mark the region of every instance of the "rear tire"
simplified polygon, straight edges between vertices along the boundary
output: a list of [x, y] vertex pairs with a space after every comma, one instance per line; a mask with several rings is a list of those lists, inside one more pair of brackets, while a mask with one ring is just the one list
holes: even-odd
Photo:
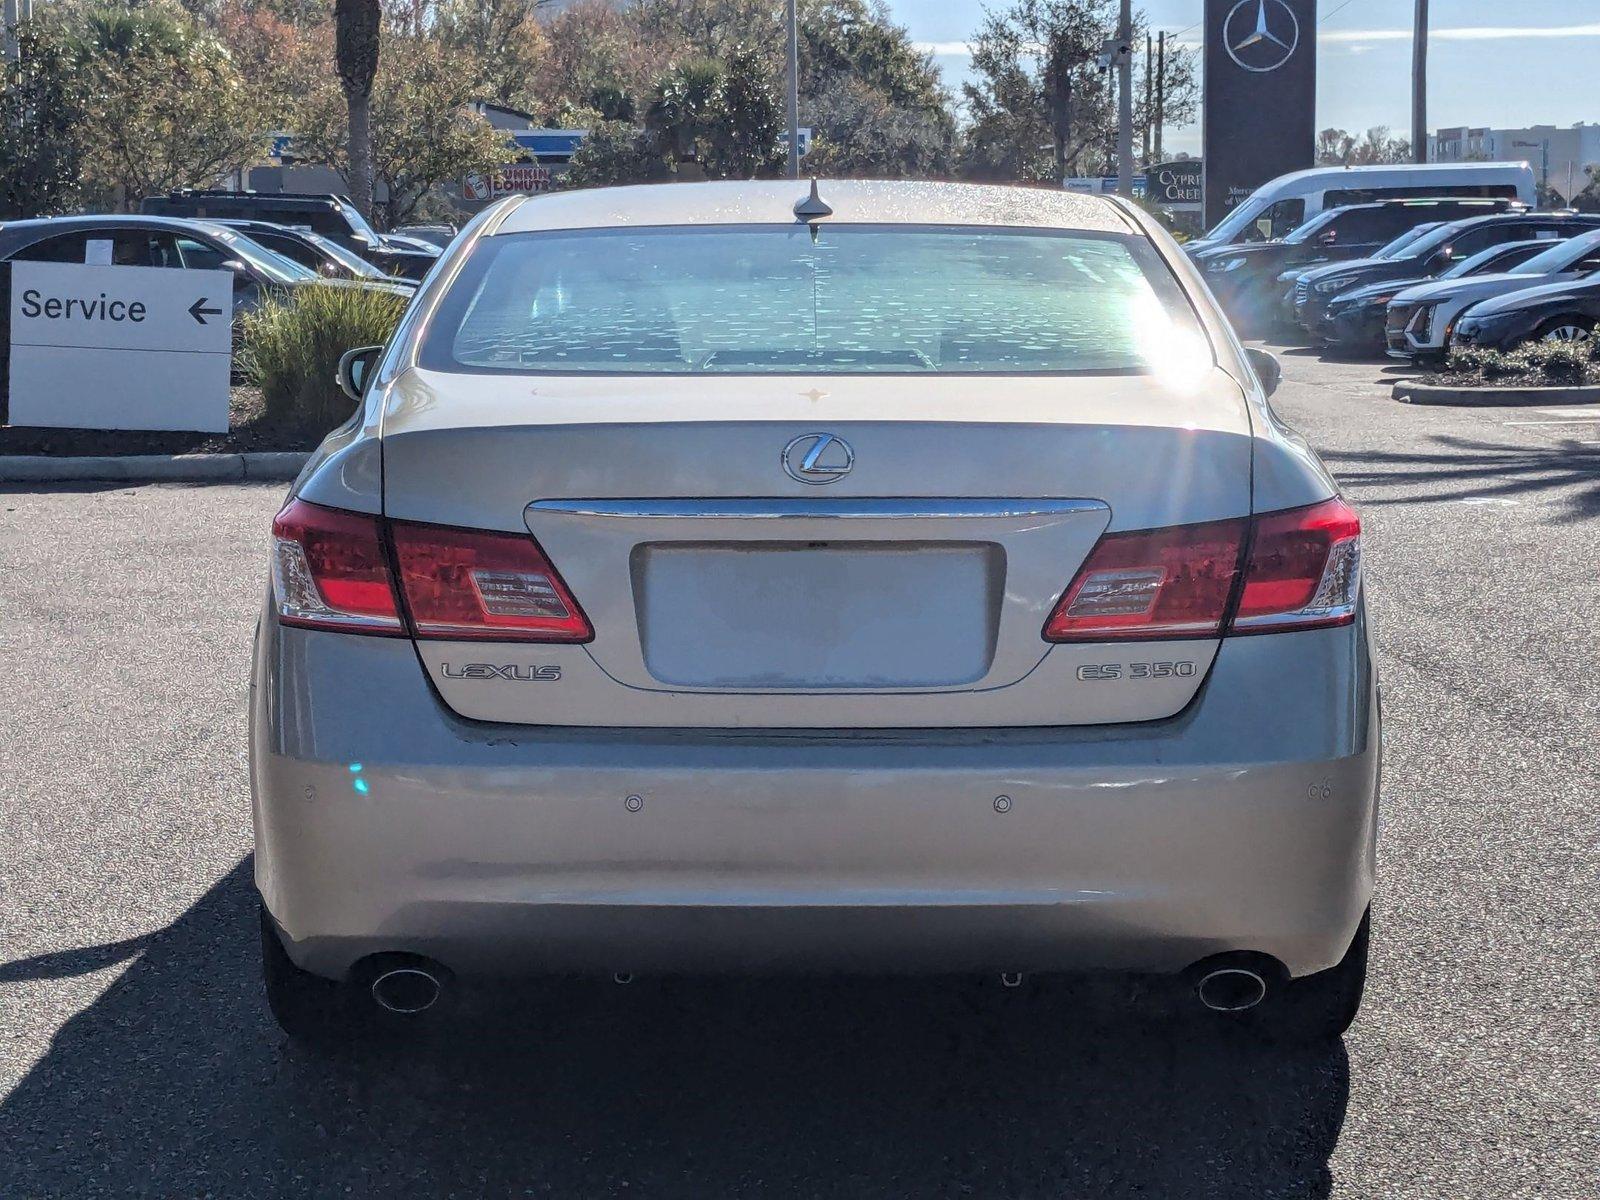
[[1363, 997], [1368, 965], [1370, 936], [1370, 907], [1363, 916], [1352, 942], [1343, 959], [1334, 967], [1312, 975], [1289, 981], [1276, 996], [1272, 996], [1259, 1008], [1263, 1031], [1271, 1039], [1304, 1043], [1333, 1041], [1341, 1037], [1355, 1020]]
[[324, 1050], [330, 1050], [351, 1042], [360, 1027], [352, 992], [345, 984], [318, 976], [297, 967], [285, 951], [274, 923], [264, 906], [259, 908], [263, 982], [270, 1011], [280, 1028], [292, 1041]]

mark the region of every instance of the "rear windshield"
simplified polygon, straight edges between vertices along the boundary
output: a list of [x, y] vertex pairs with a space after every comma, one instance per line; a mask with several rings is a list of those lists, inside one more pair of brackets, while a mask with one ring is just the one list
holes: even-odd
[[419, 357], [423, 366], [444, 371], [535, 373], [939, 373], [1137, 373], [1161, 368], [1174, 353], [1211, 355], [1191, 306], [1159, 255], [1143, 238], [1092, 233], [955, 227], [774, 225], [726, 227], [679, 227], [502, 235], [482, 240], [431, 322]]

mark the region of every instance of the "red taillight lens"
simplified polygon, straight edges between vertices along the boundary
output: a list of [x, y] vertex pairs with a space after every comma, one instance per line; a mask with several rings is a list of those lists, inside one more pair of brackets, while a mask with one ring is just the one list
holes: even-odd
[[1065, 642], [1219, 637], [1238, 574], [1247, 521], [1240, 519], [1107, 535], [1100, 540], [1060, 600], [1044, 629], [1048, 641]]
[[403, 592], [417, 638], [507, 641], [580, 642], [591, 640], [594, 632], [566, 585], [530, 535], [490, 532], [400, 521], [390, 523]]
[[[1211, 638], [1227, 633], [1247, 634], [1344, 625], [1354, 620], [1360, 589], [1360, 522], [1355, 512], [1337, 496], [1320, 504], [1243, 519], [1107, 535], [1098, 543], [1058, 603], [1044, 631], [1045, 640], [1061, 642]], [[1249, 548], [1233, 616], [1228, 610], [1239, 580], [1241, 549], [1248, 533]]]
[[1242, 634], [1343, 625], [1354, 620], [1360, 590], [1360, 521], [1356, 513], [1338, 497], [1316, 505], [1257, 516], [1242, 593], [1231, 631]]
[[321, 507], [296, 499], [287, 504], [273, 523], [273, 583], [280, 619], [288, 625], [392, 635], [404, 633], [382, 541], [380, 517]]

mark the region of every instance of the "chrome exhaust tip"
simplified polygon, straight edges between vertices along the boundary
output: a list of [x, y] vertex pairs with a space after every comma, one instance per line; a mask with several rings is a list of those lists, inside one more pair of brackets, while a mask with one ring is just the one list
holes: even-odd
[[437, 1004], [444, 992], [444, 979], [441, 972], [427, 964], [419, 963], [388, 968], [375, 976], [370, 986], [371, 999], [384, 1011], [403, 1016], [417, 1015], [427, 1011]]
[[1268, 992], [1267, 980], [1256, 971], [1241, 967], [1224, 967], [1211, 970], [1202, 975], [1196, 983], [1196, 993], [1202, 1005], [1213, 1012], [1226, 1013], [1241, 1013], [1254, 1008], [1266, 999]]

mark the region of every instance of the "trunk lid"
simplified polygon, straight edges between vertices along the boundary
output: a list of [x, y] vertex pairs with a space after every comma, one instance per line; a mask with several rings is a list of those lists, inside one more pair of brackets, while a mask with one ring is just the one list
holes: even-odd
[[[592, 623], [596, 636], [585, 646], [420, 640], [418, 654], [447, 705], [467, 718], [544, 725], [759, 727], [869, 727], [1057, 725], [1160, 719], [1188, 704], [1217, 646], [1202, 639], [1108, 646], [1047, 644], [1040, 633], [1055, 603], [1102, 533], [1241, 517], [1250, 511], [1250, 429], [1239, 385], [1218, 370], [1180, 386], [1148, 376], [970, 378], [796, 377], [627, 378], [467, 376], [409, 371], [388, 398], [383, 427], [385, 511], [391, 518], [534, 534]], [[1139, 679], [1102, 666], [1150, 663]]]

